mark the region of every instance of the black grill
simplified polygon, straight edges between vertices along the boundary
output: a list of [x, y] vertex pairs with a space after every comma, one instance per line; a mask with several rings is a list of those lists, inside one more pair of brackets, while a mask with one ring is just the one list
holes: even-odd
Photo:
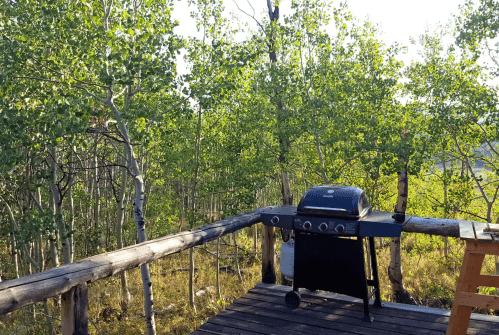
[[[299, 306], [301, 299], [298, 288], [329, 291], [364, 299], [364, 320], [370, 322], [374, 321], [369, 311], [369, 299], [375, 295], [374, 307], [381, 307], [376, 255], [374, 248], [374, 237], [399, 237], [405, 216], [396, 216], [397, 221], [392, 218], [393, 213], [373, 212], [364, 191], [356, 187], [344, 186], [315, 186], [305, 193], [298, 206], [277, 206], [264, 209], [262, 213], [262, 224], [295, 231], [294, 247], [293, 290], [286, 294], [285, 300], [288, 307], [295, 308]], [[365, 270], [364, 237], [369, 241], [371, 267], [373, 274], [372, 278], [367, 278]], [[368, 285], [373, 287], [371, 294], [368, 294]]]

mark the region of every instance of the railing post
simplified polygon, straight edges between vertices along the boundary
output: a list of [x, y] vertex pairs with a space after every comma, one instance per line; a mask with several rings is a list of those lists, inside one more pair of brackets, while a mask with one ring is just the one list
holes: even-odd
[[276, 282], [276, 272], [275, 268], [276, 258], [276, 248], [275, 241], [276, 243], [275, 227], [270, 227], [262, 224], [262, 283], [275, 284]]
[[61, 310], [62, 324], [61, 330], [63, 335], [88, 335], [88, 288], [86, 283], [83, 283], [62, 294], [61, 305]]
[[75, 335], [88, 335], [89, 331], [88, 330], [88, 287], [86, 283], [82, 283], [76, 287], [75, 296]]
[[73, 335], [74, 333], [75, 318], [74, 311], [74, 298], [75, 286], [67, 292], [61, 295], [61, 316], [62, 322], [61, 327], [61, 331], [63, 335]]

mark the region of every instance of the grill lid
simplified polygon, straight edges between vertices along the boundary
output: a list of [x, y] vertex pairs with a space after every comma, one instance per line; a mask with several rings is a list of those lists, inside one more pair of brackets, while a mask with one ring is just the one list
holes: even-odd
[[310, 189], [304, 194], [299, 203], [297, 209], [297, 213], [303, 215], [317, 215], [341, 218], [352, 219], [356, 220], [365, 216], [371, 212], [372, 208], [369, 204], [367, 197], [364, 191], [359, 188], [351, 186], [334, 186], [324, 185], [322, 186], [315, 186]]

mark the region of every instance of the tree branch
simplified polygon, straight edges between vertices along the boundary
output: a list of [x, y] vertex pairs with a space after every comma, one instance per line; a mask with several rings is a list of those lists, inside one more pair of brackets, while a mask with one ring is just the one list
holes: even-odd
[[136, 177], [136, 175], [132, 173], [129, 167], [119, 164], [105, 164], [105, 165], [91, 167], [85, 168], [87, 167], [75, 167], [72, 169], [77, 170], [91, 170], [110, 167], [116, 166], [117, 167], [121, 167], [125, 168], [132, 177], [132, 178]]
[[[498, 156], [499, 156], [499, 154], [492, 145], [486, 136], [485, 135], [485, 140], [489, 147], [492, 152]], [[483, 128], [481, 124], [477, 123], [479, 127], [480, 127], [484, 134], [486, 134], [486, 132], [484, 128]]]
[[488, 44], [487, 39], [485, 39], [485, 43], [488, 50], [489, 56], [496, 65], [498, 67], [499, 67], [499, 63], [492, 54], [492, 53], [491, 49]]
[[[267, 37], [267, 34], [264, 28], [261, 24], [254, 16], [254, 15], [255, 14], [251, 15], [247, 13], [239, 7], [239, 6], [235, 0], [233, 0], [233, 1], [236, 6], [240, 11], [254, 20], [258, 25]], [[248, 4], [250, 5], [253, 10], [253, 14], [255, 12], [249, 0], [247, 0]]]
[[[34, 56], [30, 56], [30, 58], [35, 60], [39, 65], [47, 69], [51, 72], [60, 76], [64, 76], [64, 74], [53, 69], [46, 65], [41, 62], [41, 60]], [[103, 88], [107, 88], [107, 86], [102, 85], [93, 83], [89, 83], [75, 78], [71, 76], [70, 78], [75, 81], [81, 84], [86, 85], [98, 87]]]
[[125, 87], [120, 93], [115, 96], [113, 96], [113, 99], [115, 99], [121, 96], [127, 89], [127, 87]]
[[65, 82], [51, 79], [42, 78], [38, 77], [24, 76], [12, 76], [12, 78], [17, 79], [24, 79], [35, 80], [45, 82], [57, 83], [58, 84], [71, 86], [79, 89], [83, 90], [89, 95], [103, 103], [104, 103], [104, 99], [99, 98], [98, 96], [90, 92], [87, 88], [77, 85], [73, 85], [70, 83]]
[[461, 158], [464, 157], [464, 161], [468, 170], [471, 174], [474, 180], [478, 187], [480, 192], [487, 203], [488, 204], [490, 203], [487, 196], [484, 191], [483, 187], [480, 183], [475, 174], [469, 163], [468, 156], [463, 153], [457, 139], [457, 135], [453, 134], [454, 140], [456, 144], [456, 148], [457, 148], [461, 156]]
[[487, 221], [487, 219], [478, 215], [464, 210], [458, 209], [459, 212], [462, 213], [468, 214], [483, 220], [486, 221]]
[[[113, 136], [109, 135], [109, 133], [104, 131], [100, 131], [94, 128], [89, 127], [89, 128], [86, 129], [86, 132], [89, 133], [100, 134], [104, 136], [112, 139], [118, 142], [123, 143], [127, 143], [123, 140], [121, 140]], [[130, 143], [130, 145], [140, 145], [140, 143]]]

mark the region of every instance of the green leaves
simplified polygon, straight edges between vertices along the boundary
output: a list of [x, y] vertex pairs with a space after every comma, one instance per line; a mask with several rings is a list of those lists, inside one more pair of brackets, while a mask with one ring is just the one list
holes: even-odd
[[499, 31], [499, 2], [496, 0], [479, 0], [477, 4], [475, 1], [468, 0], [463, 6], [460, 6], [461, 11], [460, 15], [455, 17], [456, 29], [456, 43], [460, 46], [471, 51], [475, 60], [482, 56], [482, 59], [488, 59], [492, 76], [499, 76], [499, 52], [497, 48], [497, 39]]

